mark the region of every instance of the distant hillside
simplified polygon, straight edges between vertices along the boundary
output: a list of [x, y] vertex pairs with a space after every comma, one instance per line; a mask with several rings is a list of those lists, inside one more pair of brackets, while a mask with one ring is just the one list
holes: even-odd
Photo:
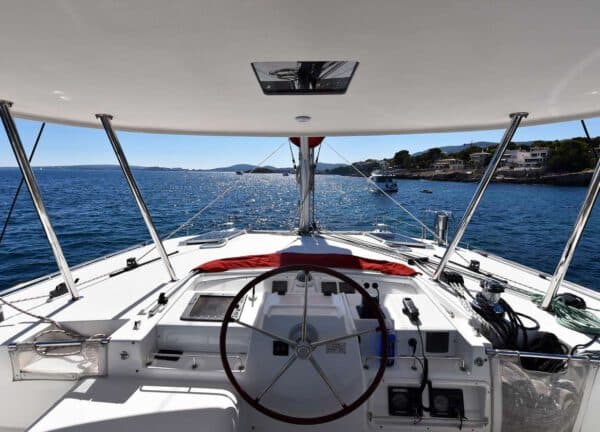
[[[218, 172], [235, 172], [239, 171], [246, 172], [250, 171], [256, 168], [256, 165], [246, 164], [237, 164], [231, 166], [215, 168], [203, 171]], [[321, 172], [341, 167], [346, 166], [346, 164], [334, 163], [326, 163], [318, 162], [317, 167], [317, 172]], [[278, 173], [285, 172], [292, 172], [294, 168], [290, 167], [285, 167], [281, 168], [270, 166], [264, 166], [259, 169], [259, 172], [265, 173], [266, 172], [274, 172]]]
[[[208, 169], [204, 171], [217, 172], [235, 172], [240, 171], [245, 172], [251, 170], [256, 167], [254, 166], [256, 165], [246, 164], [236, 164], [231, 166]], [[274, 167], [264, 167], [270, 169]]]
[[[46, 170], [59, 169], [68, 169], [91, 170], [105, 170], [109, 169], [113, 170], [121, 170], [120, 165], [104, 164], [92, 164], [88, 165], [77, 165], [43, 166], [33, 166], [33, 169], [42, 169]], [[133, 165], [131, 168], [135, 170], [163, 171], [188, 171], [187, 169], [181, 168], [170, 168], [154, 166], [154, 167], [137, 166]]]
[[[460, 145], [439, 147], [443, 153], [449, 154], [453, 154], [469, 148], [474, 147], [487, 148], [491, 146], [495, 146], [499, 143], [496, 142], [478, 141]], [[521, 142], [512, 142], [516, 145], [525, 145], [529, 146], [534, 143], [531, 141], [523, 141]], [[427, 150], [424, 151], [415, 153], [414, 152], [413, 156], [417, 156], [425, 153]]]
[[342, 167], [347, 166], [347, 164], [341, 163], [326, 163], [318, 162], [317, 167], [317, 172], [321, 172], [338, 168]]

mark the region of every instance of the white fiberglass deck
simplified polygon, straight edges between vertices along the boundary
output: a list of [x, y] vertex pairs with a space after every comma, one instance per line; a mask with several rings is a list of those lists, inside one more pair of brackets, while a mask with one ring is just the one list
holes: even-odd
[[[485, 353], [491, 344], [471, 328], [469, 315], [455, 297], [443, 290], [425, 274], [408, 277], [353, 270], [342, 271], [360, 284], [377, 282], [386, 316], [392, 321], [396, 339], [395, 365], [386, 368], [383, 382], [366, 403], [351, 414], [332, 423], [309, 427], [284, 424], [256, 412], [238, 397], [222, 371], [218, 342], [220, 322], [183, 321], [179, 318], [194, 293], [233, 293], [266, 269], [234, 270], [225, 273], [190, 275], [190, 270], [202, 263], [220, 258], [281, 252], [345, 254], [406, 263], [407, 259], [370, 236], [333, 234], [302, 236], [291, 233], [245, 233], [216, 248], [201, 248], [197, 245], [182, 245], [182, 238], [165, 242], [179, 280], [171, 283], [159, 259], [114, 277], [98, 277], [123, 267], [127, 257], [140, 256], [149, 246], [124, 252], [73, 270], [82, 298], [72, 303], [67, 294], [49, 302], [46, 294], [58, 284], [56, 278], [39, 281], [3, 297], [34, 314], [46, 316], [90, 334], [108, 332], [106, 375], [73, 381], [51, 379], [14, 381], [8, 350], [9, 345], [26, 341], [47, 325], [4, 306], [5, 321], [0, 323], [0, 393], [3, 397], [0, 431], [21, 430], [32, 426], [32, 430], [163, 430], [175, 421], [181, 429], [220, 431], [283, 430], [454, 430], [461, 426], [470, 430], [499, 430], [502, 423], [499, 382], [494, 381], [493, 359]], [[461, 388], [465, 407], [464, 419], [436, 418], [426, 414], [415, 426], [413, 418], [389, 415], [388, 389], [395, 385], [418, 386], [421, 372], [410, 352], [408, 341], [418, 335], [402, 310], [402, 298], [411, 297], [420, 311], [424, 334], [449, 333], [450, 346], [443, 354], [429, 353], [429, 375], [434, 387]], [[336, 385], [353, 395], [377, 370], [375, 341], [365, 337], [348, 345], [348, 360], [322, 355], [318, 357]], [[266, 381], [279, 369], [280, 359], [250, 329], [239, 327], [232, 333], [231, 350], [239, 353], [231, 362], [245, 367], [238, 375], [247, 386], [260, 385], [256, 376], [266, 372]], [[326, 296], [316, 290], [309, 295], [309, 317], [312, 309], [314, 326], [325, 335], [366, 325], [356, 314], [357, 294]], [[295, 400], [299, 411], [328, 407], [327, 389], [319, 388], [318, 377], [305, 375], [301, 367], [273, 388], [273, 402], [281, 399], [285, 409], [293, 409]], [[482, 270], [506, 279], [512, 285], [543, 293], [548, 282], [537, 272], [489, 255], [461, 249], [452, 259], [460, 265], [477, 258]], [[246, 299], [241, 320], [284, 328], [298, 310], [293, 286], [284, 297], [263, 290], [254, 303]], [[590, 340], [583, 334], [561, 327], [551, 315], [537, 308], [528, 298], [509, 290], [502, 295], [516, 310], [535, 317], [544, 331], [552, 332], [570, 346]], [[595, 382], [596, 364], [590, 366], [589, 378], [575, 423], [577, 430], [594, 431], [599, 417], [589, 408], [600, 402], [600, 386]], [[426, 241], [419, 247], [401, 249], [403, 253], [436, 261], [444, 249]], [[584, 297], [589, 307], [600, 308], [600, 300], [596, 293], [566, 282], [563, 288]], [[55, 359], [42, 359], [24, 374], [51, 368], [56, 373]], [[156, 307], [160, 292], [173, 293], [167, 305]], [[474, 292], [479, 290], [479, 282], [466, 276], [465, 287]], [[145, 260], [157, 258], [154, 251]]]

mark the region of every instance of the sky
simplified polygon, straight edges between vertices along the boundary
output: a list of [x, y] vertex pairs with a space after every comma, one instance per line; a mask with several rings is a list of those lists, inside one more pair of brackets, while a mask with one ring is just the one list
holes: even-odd
[[[192, 169], [206, 169], [229, 166], [240, 163], [257, 164], [279, 146], [286, 142], [286, 138], [194, 136], [117, 132], [121, 143], [130, 165], [145, 166], [178, 167]], [[372, 158], [376, 159], [391, 158], [396, 151], [407, 150], [412, 154], [429, 148], [463, 144], [478, 141], [499, 142], [504, 130], [489, 130], [485, 131], [425, 134], [341, 137], [328, 137], [321, 151], [320, 162], [345, 163], [329, 146], [330, 145], [351, 162]], [[104, 164], [118, 164], [103, 130], [54, 124], [47, 124], [32, 163], [37, 166]], [[515, 133], [514, 141], [550, 140], [584, 136], [580, 121], [570, 121], [539, 126], [522, 127]], [[16, 119], [16, 124], [24, 146], [29, 154], [41, 124], [36, 121]], [[0, 125], [0, 167], [17, 166], [4, 131]], [[290, 147], [286, 144], [264, 164], [279, 167], [291, 167]], [[585, 120], [591, 136], [600, 136], [600, 118]]]

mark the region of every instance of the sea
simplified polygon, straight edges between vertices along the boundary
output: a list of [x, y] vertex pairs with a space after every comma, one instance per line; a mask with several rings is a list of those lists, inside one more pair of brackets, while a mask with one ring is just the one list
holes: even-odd
[[[230, 226], [259, 229], [293, 229], [298, 223], [298, 189], [293, 175], [286, 177], [279, 174], [245, 174], [193, 171], [134, 169], [134, 174], [161, 236], [165, 236], [222, 194], [221, 198], [186, 227], [179, 235], [195, 234]], [[34, 170], [50, 217], [69, 264], [75, 265], [149, 240], [149, 235], [123, 175], [117, 167], [75, 168], [34, 168]], [[544, 272], [553, 273], [586, 192], [586, 188], [538, 185], [493, 184], [488, 189], [463, 238], [463, 246], [485, 250]], [[385, 195], [370, 192], [365, 180], [361, 178], [326, 175], [316, 175], [316, 218], [320, 227], [331, 230], [372, 230], [377, 228], [420, 237], [421, 227]], [[0, 246], [0, 291], [57, 270], [51, 251], [25, 186], [20, 195], [5, 236]], [[437, 211], [451, 211], [450, 234], [454, 233], [477, 184], [418, 180], [398, 180], [399, 190], [393, 197], [431, 228]], [[600, 211], [596, 205], [571, 264], [567, 279], [600, 291]], [[17, 168], [0, 168], [0, 227], [4, 222], [20, 178]], [[432, 194], [422, 193], [423, 189], [430, 189]]]

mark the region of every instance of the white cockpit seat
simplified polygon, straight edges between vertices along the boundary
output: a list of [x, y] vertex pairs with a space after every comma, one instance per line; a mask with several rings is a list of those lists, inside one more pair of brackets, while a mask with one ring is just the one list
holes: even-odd
[[174, 424], [181, 430], [232, 432], [237, 431], [238, 419], [238, 410], [236, 397], [228, 391], [216, 389], [190, 387], [183, 384], [148, 384], [132, 380], [88, 379], [83, 381], [31, 427], [30, 431], [142, 431], [147, 432], [172, 430]]

